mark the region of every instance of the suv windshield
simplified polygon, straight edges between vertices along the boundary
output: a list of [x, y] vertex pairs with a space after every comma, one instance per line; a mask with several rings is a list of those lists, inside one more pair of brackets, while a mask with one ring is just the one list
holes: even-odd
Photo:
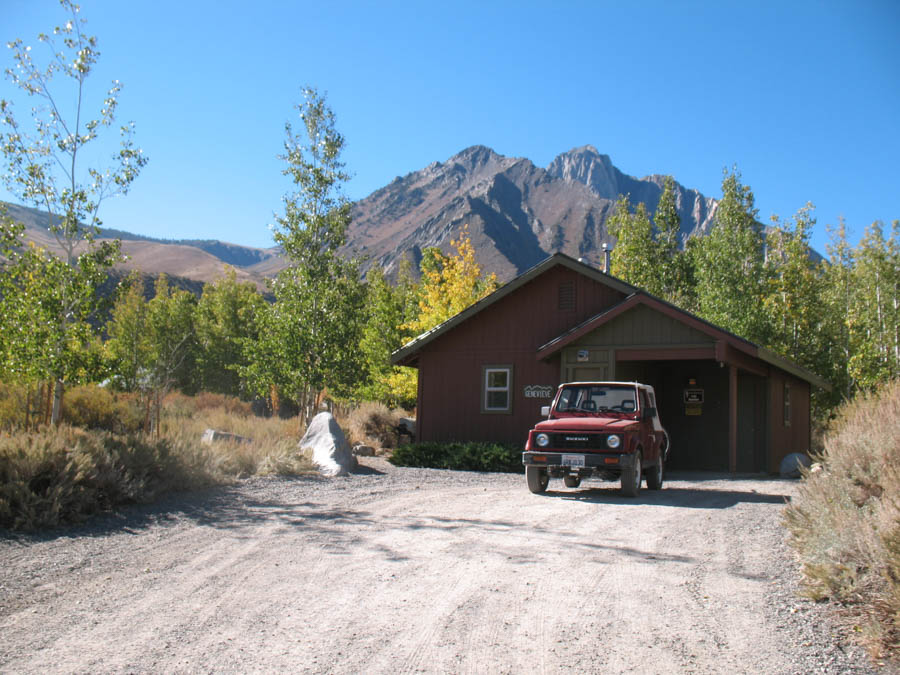
[[612, 412], [630, 414], [636, 412], [637, 406], [635, 387], [625, 386], [584, 384], [586, 385], [573, 385], [564, 387], [560, 394], [556, 408], [556, 412], [583, 412], [587, 413], [604, 412]]

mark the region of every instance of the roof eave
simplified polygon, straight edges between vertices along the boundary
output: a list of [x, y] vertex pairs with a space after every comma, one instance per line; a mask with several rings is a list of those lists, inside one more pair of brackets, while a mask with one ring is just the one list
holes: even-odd
[[827, 392], [833, 391], [831, 384], [814, 373], [798, 365], [767, 348], [759, 347], [757, 356], [760, 359], [794, 376], [804, 380], [817, 387]]

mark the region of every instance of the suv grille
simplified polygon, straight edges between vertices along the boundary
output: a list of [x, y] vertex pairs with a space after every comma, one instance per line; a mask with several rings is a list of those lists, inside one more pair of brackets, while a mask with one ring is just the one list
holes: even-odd
[[555, 433], [550, 435], [550, 447], [562, 449], [607, 449], [607, 445], [606, 441], [608, 434], [584, 433]]

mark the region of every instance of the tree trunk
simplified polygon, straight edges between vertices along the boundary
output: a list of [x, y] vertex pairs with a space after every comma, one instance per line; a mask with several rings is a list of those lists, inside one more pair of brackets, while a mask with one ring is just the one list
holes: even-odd
[[51, 417], [51, 425], [57, 427], [59, 424], [61, 412], [61, 404], [64, 386], [62, 379], [57, 379], [55, 383], [53, 394], [53, 399]]

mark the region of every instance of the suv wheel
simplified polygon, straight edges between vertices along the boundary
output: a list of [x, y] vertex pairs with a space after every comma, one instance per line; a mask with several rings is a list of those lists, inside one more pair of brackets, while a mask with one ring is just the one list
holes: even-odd
[[664, 473], [664, 460], [661, 453], [657, 464], [650, 473], [646, 476], [647, 488], [651, 490], [657, 490], [662, 489]]
[[621, 477], [621, 492], [624, 496], [631, 497], [636, 497], [640, 491], [642, 476], [642, 466], [641, 468], [642, 457], [640, 451], [636, 451], [633, 456], [633, 464], [622, 472]]
[[546, 469], [536, 466], [526, 465], [526, 481], [529, 489], [532, 493], [539, 494], [545, 492], [549, 482], [549, 475]]

